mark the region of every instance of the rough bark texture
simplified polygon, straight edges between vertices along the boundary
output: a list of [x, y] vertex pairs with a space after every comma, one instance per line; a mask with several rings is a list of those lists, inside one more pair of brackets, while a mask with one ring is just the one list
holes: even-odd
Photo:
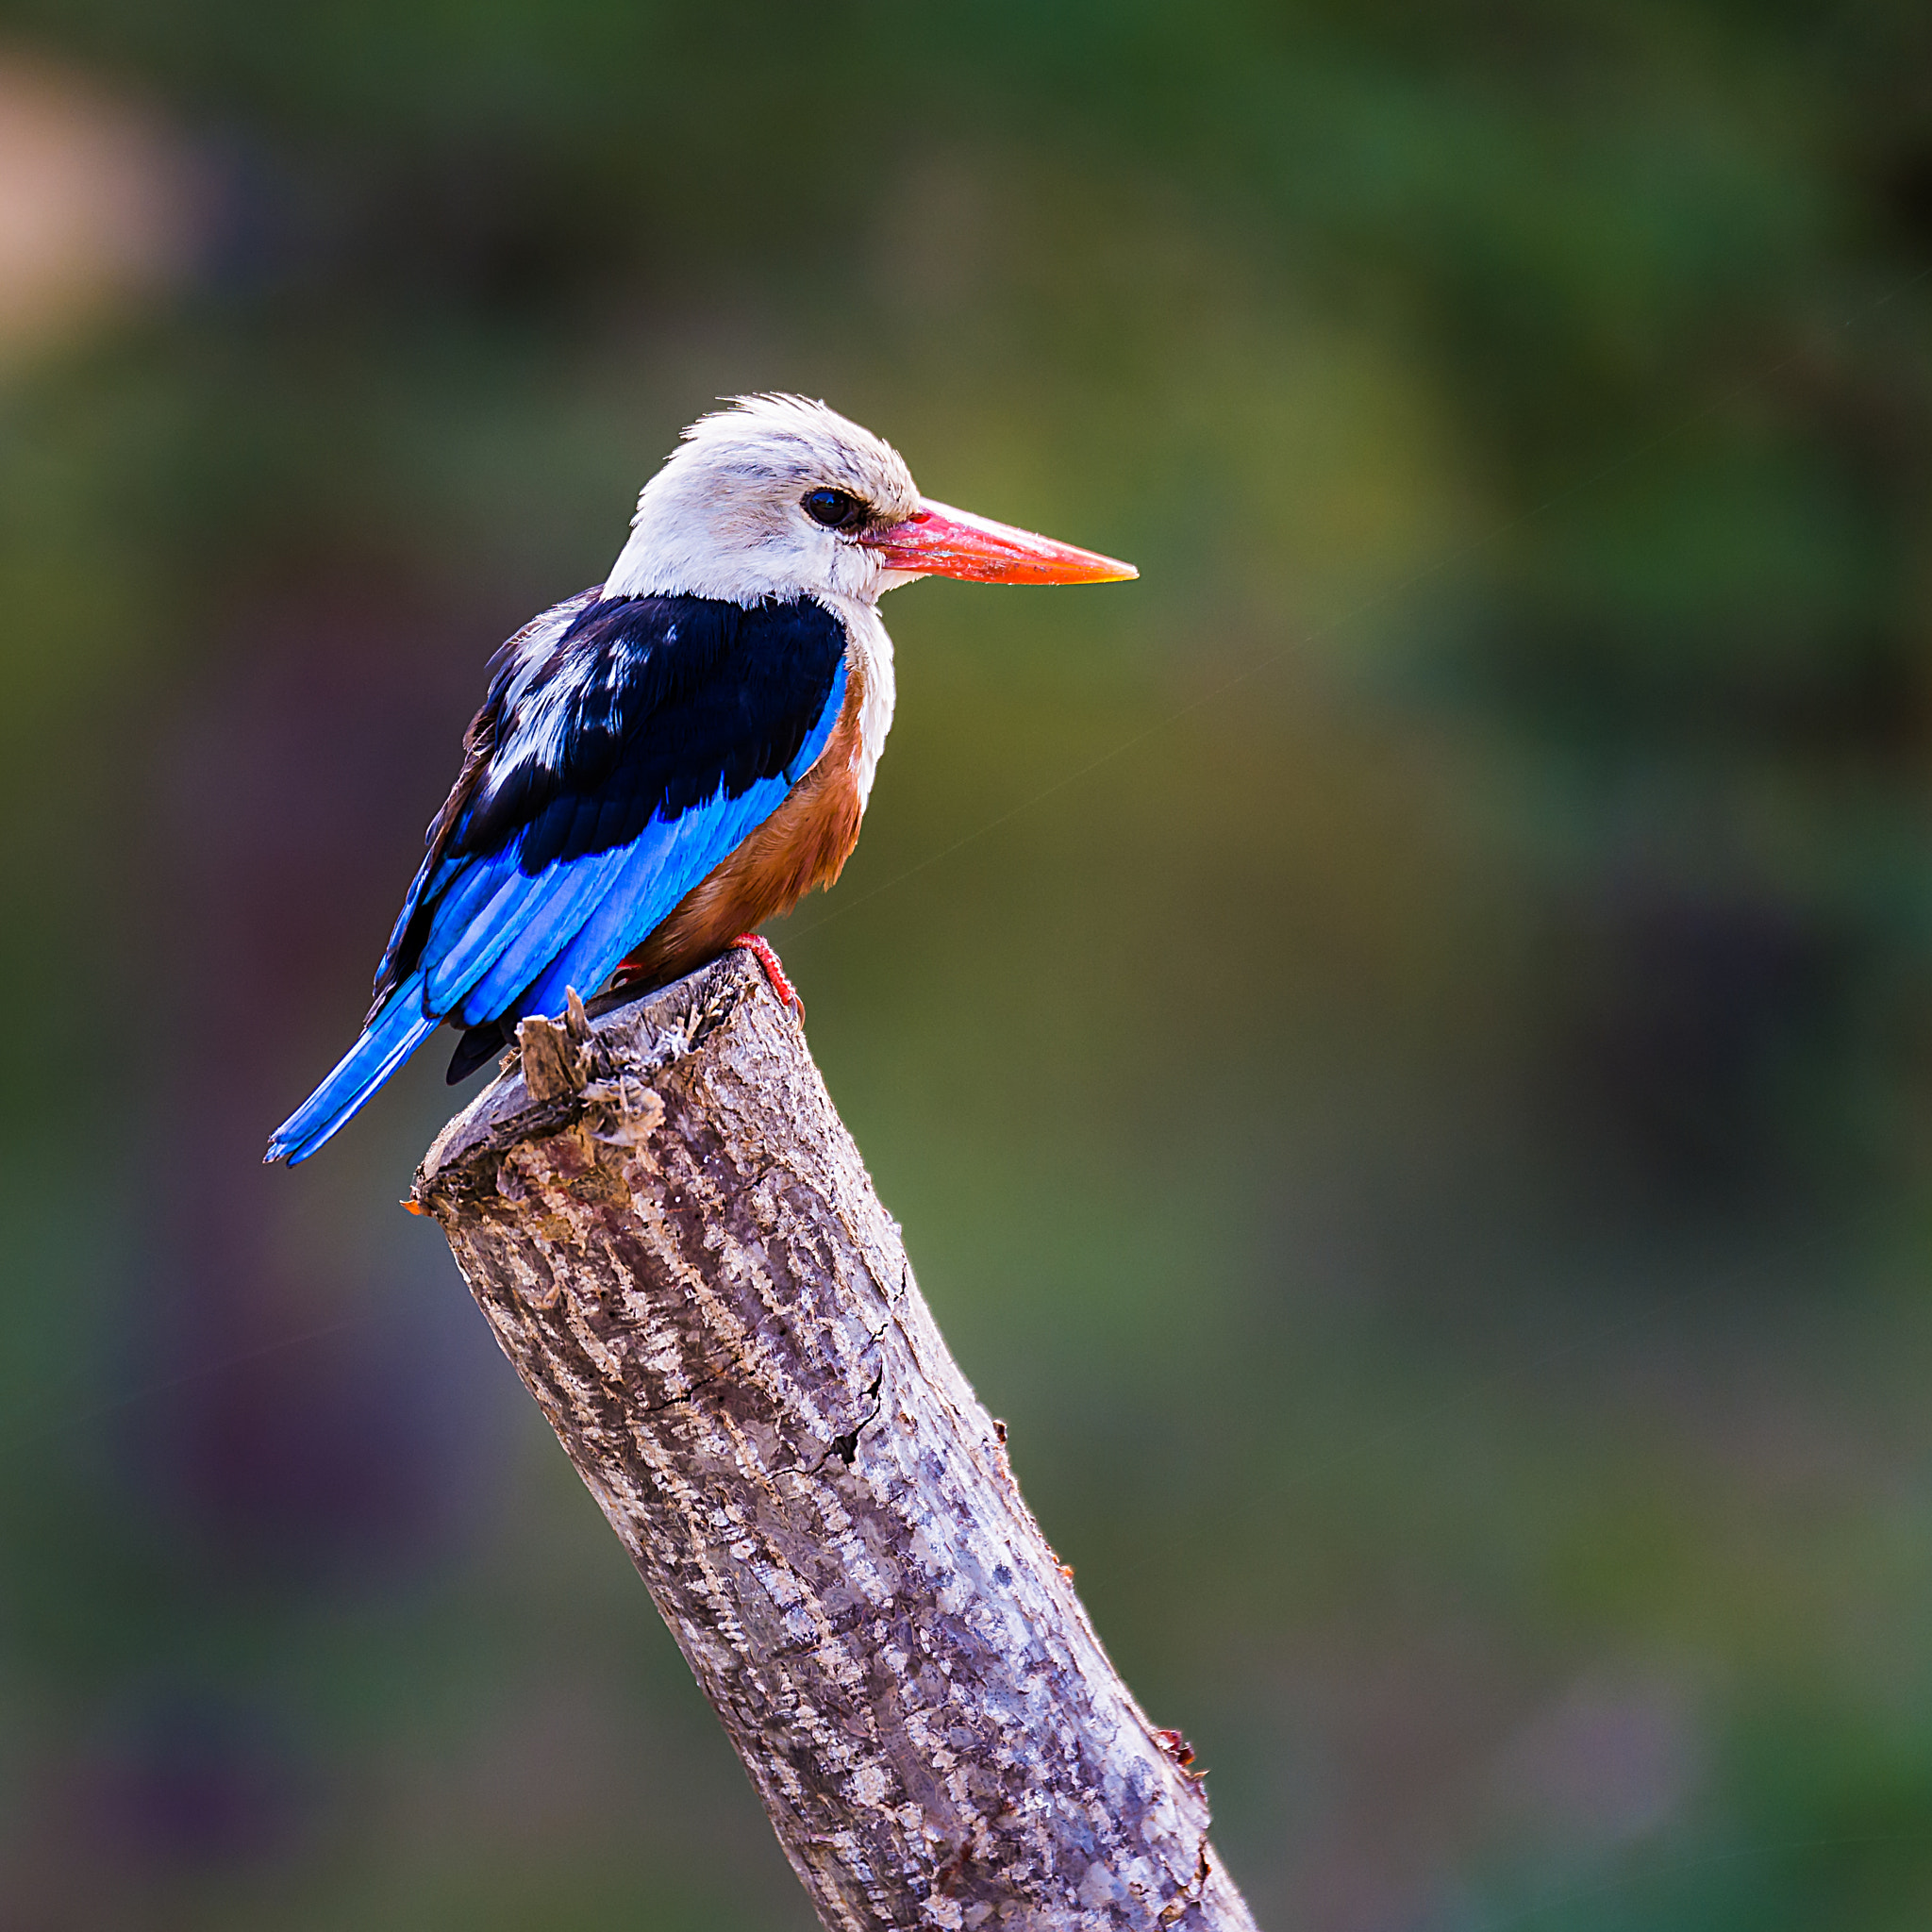
[[648, 1001], [523, 1029], [524, 1060], [443, 1131], [416, 1176], [414, 1202], [439, 1219], [480, 1307], [631, 1557], [752, 1776], [786, 1852], [828, 1928], [1252, 1928], [1248, 1911], [1208, 1844], [1208, 1803], [1177, 1734], [1152, 1727], [1108, 1660], [1068, 1579], [1016, 1489], [1003, 1439], [948, 1354], [795, 1023], [744, 954], [734, 954]]

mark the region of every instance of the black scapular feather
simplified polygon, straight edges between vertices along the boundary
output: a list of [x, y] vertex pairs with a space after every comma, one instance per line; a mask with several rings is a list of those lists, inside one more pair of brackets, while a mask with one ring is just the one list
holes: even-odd
[[[470, 858], [491, 858], [515, 846], [524, 873], [628, 843], [658, 815], [669, 821], [722, 793], [732, 797], [790, 767], [823, 713], [848, 641], [842, 623], [810, 598], [741, 605], [692, 596], [591, 597], [586, 592], [579, 608], [533, 669], [521, 634], [506, 646], [466, 740], [469, 755], [456, 789], [429, 828], [429, 850], [410, 890], [376, 976], [373, 1012], [420, 960], [439, 903]], [[493, 1050], [476, 1041], [475, 1066]]]
[[[810, 598], [751, 605], [688, 596], [641, 596], [596, 601], [565, 631], [523, 703], [557, 676], [572, 681], [563, 723], [545, 757], [524, 760], [499, 788], [477, 801], [454, 829], [451, 856], [498, 853], [521, 833], [521, 869], [531, 875], [555, 859], [569, 860], [629, 842], [658, 815], [668, 821], [722, 794], [732, 797], [786, 770], [822, 712], [848, 640], [833, 612]], [[507, 664], [490, 696], [501, 709], [513, 667]], [[516, 759], [515, 735], [496, 741], [495, 760]]]
[[[809, 598], [750, 606], [690, 596], [641, 596], [594, 600], [576, 616], [518, 697], [520, 715], [558, 677], [571, 685], [545, 756], [518, 760], [520, 718], [504, 716], [524, 664], [512, 654], [500, 667], [471, 732], [472, 743], [491, 747], [482, 776], [499, 760], [515, 766], [509, 778], [468, 806], [452, 824], [446, 851], [450, 858], [498, 854], [521, 837], [520, 868], [533, 876], [546, 864], [605, 851], [636, 839], [656, 815], [668, 821], [722, 794], [734, 797], [788, 769], [824, 709], [848, 639], [840, 619]], [[446, 1078], [456, 1084], [504, 1049], [511, 1040], [504, 1023], [492, 1021], [466, 1029], [453, 1053]]]

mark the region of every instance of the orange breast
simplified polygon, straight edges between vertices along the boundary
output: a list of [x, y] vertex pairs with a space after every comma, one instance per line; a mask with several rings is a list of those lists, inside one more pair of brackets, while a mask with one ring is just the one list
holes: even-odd
[[847, 654], [847, 687], [841, 713], [821, 757], [777, 809], [677, 904], [623, 967], [630, 985], [664, 985], [719, 955], [734, 939], [791, 908], [812, 887], [833, 883], [857, 842], [863, 812], [854, 771], [865, 682], [857, 654]]

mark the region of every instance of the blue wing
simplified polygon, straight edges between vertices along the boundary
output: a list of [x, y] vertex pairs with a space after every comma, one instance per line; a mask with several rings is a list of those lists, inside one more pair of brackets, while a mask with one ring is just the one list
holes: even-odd
[[512, 640], [469, 737], [463, 774], [429, 832], [429, 850], [406, 898], [376, 980], [375, 1000], [361, 1036], [309, 1099], [275, 1132], [266, 1158], [300, 1162], [335, 1134], [441, 1023], [471, 1027], [563, 1008], [567, 987], [592, 993], [693, 888], [772, 814], [824, 750], [844, 701], [844, 630], [827, 610], [810, 602], [741, 608], [690, 597], [594, 601], [585, 592]]

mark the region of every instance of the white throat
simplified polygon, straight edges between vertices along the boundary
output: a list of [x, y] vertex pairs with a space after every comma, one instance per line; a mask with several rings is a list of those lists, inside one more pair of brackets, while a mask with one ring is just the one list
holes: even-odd
[[861, 812], [868, 803], [877, 762], [893, 718], [896, 693], [892, 642], [873, 599], [840, 602], [824, 599], [845, 626], [855, 669], [862, 678], [862, 699], [858, 721], [858, 741], [851, 758]]

